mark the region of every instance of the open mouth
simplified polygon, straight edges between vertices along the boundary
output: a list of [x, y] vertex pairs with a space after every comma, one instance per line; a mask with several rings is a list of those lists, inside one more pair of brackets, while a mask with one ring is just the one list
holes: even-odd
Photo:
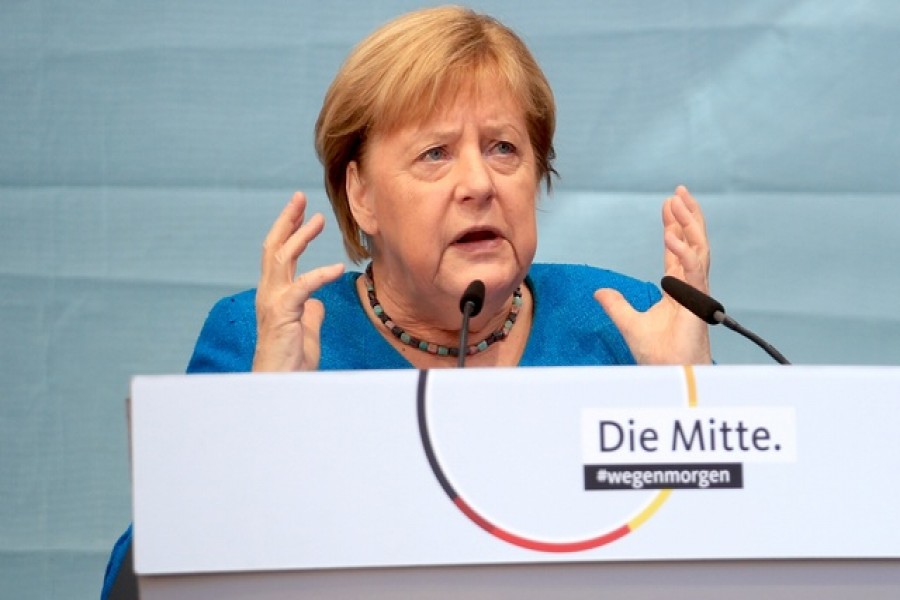
[[482, 242], [487, 242], [495, 240], [500, 237], [497, 232], [489, 229], [479, 229], [467, 232], [458, 238], [454, 243], [457, 244], [470, 244]]

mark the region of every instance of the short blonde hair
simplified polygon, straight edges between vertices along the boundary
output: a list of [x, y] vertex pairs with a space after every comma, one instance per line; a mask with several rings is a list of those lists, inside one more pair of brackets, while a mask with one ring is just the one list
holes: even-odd
[[437, 111], [446, 93], [497, 80], [505, 85], [524, 111], [530, 140], [537, 160], [537, 178], [545, 180], [548, 192], [555, 172], [552, 162], [555, 157], [552, 141], [555, 129], [555, 104], [550, 86], [536, 61], [522, 40], [511, 30], [493, 18], [462, 7], [447, 6], [408, 13], [384, 25], [358, 44], [345, 61], [328, 90], [315, 127], [315, 147], [324, 168], [325, 187], [341, 230], [349, 258], [358, 263], [371, 255], [361, 240], [361, 232], [350, 210], [346, 189], [346, 169], [349, 162], [362, 158], [368, 136], [404, 125], [423, 122]]

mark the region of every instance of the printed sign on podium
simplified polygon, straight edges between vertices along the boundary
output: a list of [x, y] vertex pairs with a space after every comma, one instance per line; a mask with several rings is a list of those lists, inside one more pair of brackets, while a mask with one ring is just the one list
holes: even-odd
[[333, 589], [358, 582], [369, 596], [390, 597], [420, 581], [417, 597], [452, 597], [464, 589], [469, 596], [530, 597], [539, 581], [553, 581], [554, 597], [578, 597], [601, 584], [637, 597], [653, 597], [690, 572], [681, 589], [697, 598], [705, 592], [739, 597], [742, 583], [753, 582], [758, 596], [761, 573], [782, 573], [782, 582], [821, 598], [829, 577], [863, 586], [874, 595], [900, 591], [900, 519], [895, 503], [900, 491], [900, 369], [867, 367], [628, 367], [375, 371], [137, 377], [132, 385], [131, 430], [134, 494], [135, 568], [144, 598], [165, 597], [177, 586], [184, 598], [240, 597], [251, 589], [267, 598], [293, 597], [298, 589]]

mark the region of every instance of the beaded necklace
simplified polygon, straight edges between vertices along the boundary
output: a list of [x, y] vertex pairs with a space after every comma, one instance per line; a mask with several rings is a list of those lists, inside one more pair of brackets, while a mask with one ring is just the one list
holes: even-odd
[[[460, 349], [456, 347], [449, 347], [422, 340], [411, 335], [394, 323], [384, 310], [376, 296], [371, 262], [366, 266], [365, 277], [365, 283], [370, 304], [375, 314], [393, 335], [403, 343], [419, 350], [440, 356], [458, 357]], [[511, 309], [502, 326], [480, 342], [468, 346], [466, 354], [471, 355], [482, 352], [496, 342], [506, 338], [515, 323], [522, 304], [521, 285], [514, 291]]]

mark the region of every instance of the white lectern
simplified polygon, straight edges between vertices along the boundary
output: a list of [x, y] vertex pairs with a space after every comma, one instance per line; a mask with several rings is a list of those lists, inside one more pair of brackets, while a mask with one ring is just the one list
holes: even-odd
[[298, 597], [443, 598], [799, 598], [900, 598], [900, 369], [868, 367], [717, 367], [630, 367], [376, 371], [138, 377], [133, 381], [130, 406], [134, 510], [135, 568], [142, 598], [294, 598]]

